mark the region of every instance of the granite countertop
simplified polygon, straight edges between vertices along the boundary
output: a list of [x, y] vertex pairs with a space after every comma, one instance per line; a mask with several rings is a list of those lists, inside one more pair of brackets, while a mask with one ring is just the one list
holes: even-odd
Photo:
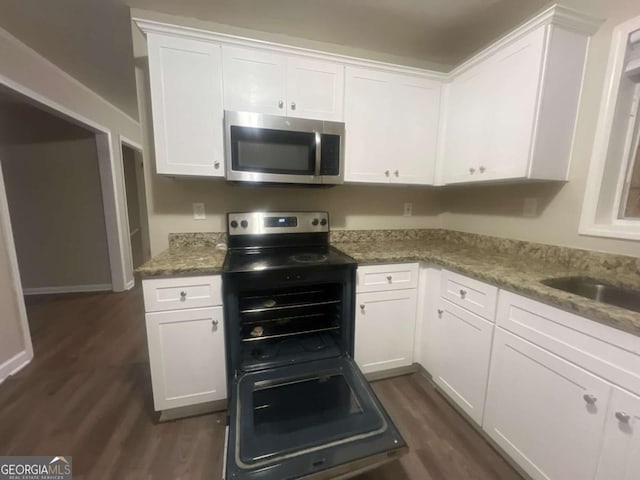
[[[360, 265], [393, 263], [420, 262], [430, 263], [497, 286], [621, 330], [640, 336], [640, 313], [595, 301], [540, 284], [542, 279], [575, 276], [591, 277], [616, 285], [640, 289], [640, 258], [630, 257], [552, 246], [439, 230], [412, 230], [408, 231], [370, 231], [332, 232], [332, 245], [354, 258]], [[216, 274], [221, 272], [226, 251], [214, 247], [221, 239], [220, 234], [211, 241], [202, 243], [202, 237], [175, 234], [170, 240], [170, 248], [150, 260], [136, 271], [142, 276], [183, 276], [195, 274]]]
[[222, 268], [226, 254], [226, 250], [219, 249], [214, 246], [187, 245], [171, 247], [154, 257], [135, 270], [141, 277], [160, 277], [181, 276], [211, 274], [218, 274], [222, 272]]
[[541, 284], [543, 279], [573, 276], [591, 277], [616, 285], [625, 286], [640, 290], [640, 275], [615, 270], [609, 271], [589, 265], [579, 264], [575, 266], [566, 265], [562, 262], [557, 262], [550, 258], [543, 259], [527, 256], [520, 253], [509, 253], [488, 248], [451, 243], [446, 241], [404, 240], [379, 240], [375, 242], [336, 242], [334, 246], [357, 260], [359, 265], [412, 262], [420, 261], [433, 264], [511, 291], [607, 325], [640, 336], [640, 313], [619, 307], [598, 302]]

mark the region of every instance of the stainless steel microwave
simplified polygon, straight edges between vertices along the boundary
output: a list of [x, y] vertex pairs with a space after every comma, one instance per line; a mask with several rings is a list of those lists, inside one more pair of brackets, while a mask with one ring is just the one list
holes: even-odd
[[226, 179], [232, 181], [264, 183], [287, 183], [325, 185], [342, 184], [344, 176], [344, 123], [269, 115], [256, 113], [225, 111], [225, 145]]

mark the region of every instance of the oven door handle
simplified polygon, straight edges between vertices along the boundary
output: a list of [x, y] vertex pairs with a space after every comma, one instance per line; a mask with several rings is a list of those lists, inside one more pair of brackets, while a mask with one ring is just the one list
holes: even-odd
[[320, 133], [316, 131], [315, 134], [315, 141], [316, 145], [315, 150], [315, 169], [314, 173], [315, 177], [320, 176], [321, 162], [321, 135]]

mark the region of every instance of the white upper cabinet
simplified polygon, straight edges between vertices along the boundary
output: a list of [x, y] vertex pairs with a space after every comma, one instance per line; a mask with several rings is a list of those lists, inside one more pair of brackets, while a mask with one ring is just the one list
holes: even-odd
[[274, 53], [239, 47], [223, 46], [224, 85], [224, 109], [236, 111], [246, 111], [332, 121], [341, 121], [343, 117], [344, 66], [336, 63]]
[[158, 174], [205, 176], [224, 176], [223, 143], [222, 62], [220, 46], [212, 43], [153, 33], [148, 34], [149, 75], [155, 146], [156, 168]]
[[280, 55], [249, 49], [223, 46], [224, 95], [224, 108], [233, 111], [250, 111], [270, 114], [283, 115], [287, 111], [285, 106], [286, 100], [286, 58]]
[[507, 180], [566, 180], [570, 158], [589, 35], [548, 23], [512, 40], [507, 39], [483, 52], [453, 73], [453, 79], [448, 88], [448, 102], [446, 110], [445, 143], [441, 160], [442, 183], [452, 183]]
[[295, 57], [287, 57], [287, 115], [297, 117], [333, 121], [343, 121], [344, 90], [344, 66], [336, 63]]
[[356, 67], [346, 67], [345, 107], [346, 141], [345, 180], [355, 182], [417, 184], [433, 184], [437, 149], [441, 86], [439, 82], [425, 78]]

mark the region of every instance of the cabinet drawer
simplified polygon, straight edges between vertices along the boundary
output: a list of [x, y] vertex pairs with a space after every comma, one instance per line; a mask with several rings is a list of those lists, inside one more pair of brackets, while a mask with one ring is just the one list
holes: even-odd
[[499, 294], [496, 322], [499, 326], [612, 382], [640, 394], [640, 337], [621, 331], [539, 302], [502, 290]]
[[448, 271], [443, 270], [441, 278], [441, 296], [446, 299], [490, 321], [494, 322], [497, 294], [498, 290], [497, 287]]
[[143, 279], [143, 293], [146, 312], [151, 312], [222, 305], [221, 276], [202, 276], [179, 278], [155, 279]]
[[382, 291], [413, 288], [417, 288], [418, 270], [418, 263], [411, 264], [402, 264], [380, 265], [359, 267], [357, 271], [357, 292], [363, 292]]

